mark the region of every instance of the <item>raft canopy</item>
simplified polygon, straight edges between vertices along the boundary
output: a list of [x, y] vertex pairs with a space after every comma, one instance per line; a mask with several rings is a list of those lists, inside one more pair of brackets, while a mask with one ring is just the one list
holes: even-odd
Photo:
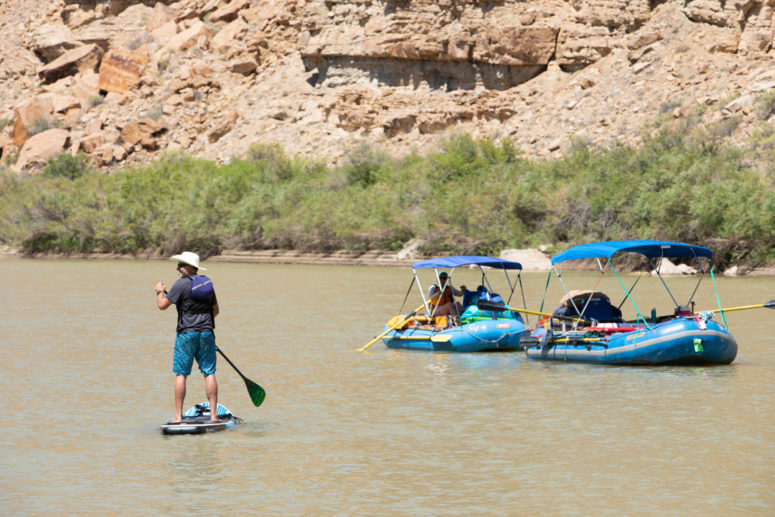
[[415, 262], [412, 267], [416, 269], [427, 268], [454, 268], [469, 265], [477, 265], [483, 267], [489, 267], [499, 269], [521, 270], [522, 267], [520, 263], [487, 256], [451, 256], [449, 257], [443, 257], [419, 261]]
[[710, 260], [712, 256], [711, 250], [704, 247], [668, 241], [636, 240], [612, 241], [586, 244], [573, 247], [552, 257], [550, 262], [554, 264], [565, 261], [605, 257], [609, 259], [618, 252], [640, 253], [650, 259], [663, 257], [672, 258], [705, 257]]

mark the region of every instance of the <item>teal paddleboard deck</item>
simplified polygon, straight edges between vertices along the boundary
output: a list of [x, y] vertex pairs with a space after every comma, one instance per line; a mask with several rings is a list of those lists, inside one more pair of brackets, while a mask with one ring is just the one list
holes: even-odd
[[183, 414], [183, 420], [179, 422], [170, 421], [161, 425], [161, 432], [165, 435], [200, 434], [220, 431], [228, 429], [241, 422], [241, 420], [235, 416], [225, 407], [218, 403], [218, 410], [219, 422], [211, 422], [209, 404], [205, 402], [196, 405]]

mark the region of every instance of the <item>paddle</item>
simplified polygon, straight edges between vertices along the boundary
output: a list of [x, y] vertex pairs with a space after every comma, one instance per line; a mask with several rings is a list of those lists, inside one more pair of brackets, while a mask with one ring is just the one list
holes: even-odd
[[746, 306], [733, 307], [731, 308], [716, 309], [708, 312], [727, 312], [750, 309], [761, 308], [775, 309], [775, 298], [765, 303]]
[[363, 351], [367, 349], [390, 332], [391, 331], [401, 327], [412, 317], [421, 309], [425, 307], [425, 302], [419, 306], [411, 313], [405, 318], [398, 323], [389, 328], [381, 334], [362, 347], [357, 351]]
[[245, 377], [240, 371], [229, 359], [222, 351], [220, 348], [216, 347], [216, 351], [220, 353], [225, 360], [232, 366], [237, 373], [241, 376], [245, 383], [250, 397], [255, 407], [259, 407], [265, 399], [266, 393], [263, 388]]
[[519, 309], [508, 307], [504, 305], [481, 299], [477, 301], [477, 307], [481, 310], [486, 310], [496, 312], [508, 311], [525, 313], [553, 318], [564, 319], [574, 321], [578, 321], [585, 324], [592, 324], [592, 322], [590, 321], [568, 316], [560, 315], [555, 315], [548, 313], [526, 310], [528, 309]]
[[[751, 309], [762, 308], [775, 309], [775, 299], [762, 304], [758, 304], [745, 306], [741, 306], [728, 308], [716, 309], [702, 312], [709, 312], [713, 313], [728, 312]], [[667, 315], [663, 316], [659, 316], [656, 321], [662, 321], [663, 319], [674, 318], [676, 315]]]

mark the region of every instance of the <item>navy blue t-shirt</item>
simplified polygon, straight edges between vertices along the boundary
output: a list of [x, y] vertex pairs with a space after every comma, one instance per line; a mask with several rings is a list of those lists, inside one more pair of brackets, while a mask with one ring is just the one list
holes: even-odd
[[176, 305], [178, 316], [176, 333], [194, 332], [213, 331], [215, 327], [214, 317], [212, 311], [212, 307], [218, 302], [214, 292], [211, 302], [198, 302], [190, 299], [192, 283], [191, 278], [185, 277], [177, 280], [165, 297]]

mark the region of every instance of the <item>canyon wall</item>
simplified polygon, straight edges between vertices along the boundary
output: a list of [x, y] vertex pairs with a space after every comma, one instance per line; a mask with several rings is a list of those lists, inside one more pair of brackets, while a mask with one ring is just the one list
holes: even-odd
[[753, 132], [768, 122], [775, 81], [773, 62], [773, 0], [730, 1], [706, 0], [438, 0], [183, 0], [176, 2], [113, 0], [6, 0], [0, 7], [0, 146], [2, 163], [25, 175], [37, 172], [49, 157], [61, 152], [86, 153], [104, 170], [154, 160], [165, 152], [177, 150], [222, 162], [245, 155], [254, 143], [279, 143], [290, 153], [340, 164], [351, 150], [365, 144], [399, 155], [433, 149], [452, 133], [512, 141], [530, 157], [557, 157], [575, 143], [603, 147], [637, 144], [661, 120], [692, 119], [743, 146]]

